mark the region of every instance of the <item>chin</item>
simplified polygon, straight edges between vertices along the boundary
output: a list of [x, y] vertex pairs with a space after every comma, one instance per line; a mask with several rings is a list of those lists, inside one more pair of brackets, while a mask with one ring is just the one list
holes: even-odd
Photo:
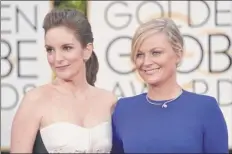
[[159, 85], [160, 81], [158, 80], [145, 80], [146, 83], [150, 85]]
[[64, 80], [70, 80], [72, 76], [68, 73], [57, 73], [57, 75], [56, 76], [61, 79]]
[[148, 84], [151, 85], [157, 85], [161, 82], [161, 78], [153, 77], [143, 77], [143, 81]]

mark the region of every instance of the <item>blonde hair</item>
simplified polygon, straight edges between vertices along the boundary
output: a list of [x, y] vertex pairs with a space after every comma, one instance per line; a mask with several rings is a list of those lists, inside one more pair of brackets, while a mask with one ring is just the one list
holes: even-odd
[[177, 52], [183, 52], [184, 44], [183, 38], [177, 26], [172, 19], [166, 18], [154, 18], [156, 19], [149, 20], [149, 21], [142, 24], [138, 27], [132, 39], [131, 50], [131, 59], [133, 63], [135, 59], [135, 56], [144, 40], [149, 37], [159, 32], [163, 32], [167, 35], [168, 39], [171, 44], [174, 51]]

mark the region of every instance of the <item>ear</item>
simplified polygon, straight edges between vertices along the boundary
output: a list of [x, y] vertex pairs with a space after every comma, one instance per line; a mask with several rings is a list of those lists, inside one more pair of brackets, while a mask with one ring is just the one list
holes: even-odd
[[183, 57], [183, 50], [178, 50], [180, 51], [176, 52], [177, 59], [176, 60], [176, 64], [178, 67], [181, 62]]
[[92, 43], [88, 43], [85, 48], [83, 53], [83, 57], [84, 61], [86, 61], [91, 57], [93, 50], [93, 44]]

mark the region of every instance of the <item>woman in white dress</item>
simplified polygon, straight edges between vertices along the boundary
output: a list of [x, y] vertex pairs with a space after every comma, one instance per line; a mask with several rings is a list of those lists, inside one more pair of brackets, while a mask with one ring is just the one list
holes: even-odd
[[55, 80], [51, 83], [38, 87], [30, 91], [25, 95], [15, 116], [12, 127], [11, 142], [11, 153], [29, 153], [43, 151], [50, 153], [109, 153], [112, 145], [111, 116], [116, 99], [112, 93], [102, 89], [94, 87], [94, 83], [96, 79], [96, 75], [98, 70], [98, 63], [97, 58], [93, 51], [93, 37], [90, 24], [84, 14], [76, 10], [68, 9], [58, 10], [54, 9], [46, 15], [43, 26], [45, 33], [45, 46], [47, 53], [47, 60], [56, 75]]

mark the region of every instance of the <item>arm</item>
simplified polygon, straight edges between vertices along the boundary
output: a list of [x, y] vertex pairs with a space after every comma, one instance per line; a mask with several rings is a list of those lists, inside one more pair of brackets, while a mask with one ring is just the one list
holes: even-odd
[[228, 132], [225, 120], [217, 102], [214, 98], [211, 98], [206, 107], [207, 107], [204, 114], [204, 153], [229, 153], [228, 142]]
[[121, 140], [117, 133], [114, 123], [112, 123], [113, 138], [112, 148], [111, 153], [124, 153], [122, 141]]
[[35, 100], [37, 100], [38, 94], [33, 93], [33, 90], [32, 92], [28, 92], [24, 97], [17, 111], [13, 121], [11, 133], [11, 145], [10, 152], [13, 153], [32, 153], [32, 151], [36, 135], [39, 128], [40, 122], [40, 117], [38, 113], [39, 109], [38, 106], [39, 102]]
[[112, 117], [112, 135], [113, 133], [112, 148], [111, 153], [124, 153], [122, 140], [121, 139], [117, 131], [117, 126], [118, 124], [116, 120], [117, 108], [116, 106], [113, 114]]

